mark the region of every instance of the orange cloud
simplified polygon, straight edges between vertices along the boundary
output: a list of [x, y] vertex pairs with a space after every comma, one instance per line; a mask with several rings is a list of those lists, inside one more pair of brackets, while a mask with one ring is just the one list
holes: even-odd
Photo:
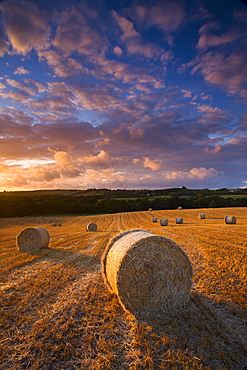
[[103, 150], [101, 150], [101, 152], [95, 156], [92, 155], [79, 158], [79, 161], [83, 163], [85, 166], [100, 167], [106, 167], [110, 166], [110, 161], [111, 159], [108, 153], [107, 153]]
[[162, 164], [162, 161], [160, 160], [152, 160], [148, 157], [144, 157], [142, 158], [143, 160], [143, 165], [145, 168], [149, 168], [153, 171], [155, 171], [159, 170]]

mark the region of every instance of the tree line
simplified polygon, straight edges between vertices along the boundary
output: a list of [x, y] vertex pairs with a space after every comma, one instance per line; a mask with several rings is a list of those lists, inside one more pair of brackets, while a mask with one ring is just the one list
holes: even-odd
[[[76, 215], [89, 214], [112, 213], [139, 211], [143, 211], [151, 208], [155, 210], [166, 209], [175, 209], [180, 206], [185, 209], [198, 208], [214, 208], [247, 206], [247, 189], [241, 190], [246, 197], [238, 198], [234, 199], [228, 189], [209, 190], [207, 189], [199, 190], [183, 188], [177, 188], [158, 190], [129, 190], [89, 189], [82, 191], [73, 190], [69, 192], [63, 191], [57, 191], [11, 192], [4, 192], [0, 193], [0, 217], [15, 217], [47, 215]], [[229, 195], [225, 199], [222, 194]]]

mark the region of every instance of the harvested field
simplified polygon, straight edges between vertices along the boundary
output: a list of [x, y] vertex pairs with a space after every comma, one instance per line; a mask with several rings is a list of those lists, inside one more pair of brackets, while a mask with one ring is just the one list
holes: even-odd
[[[52, 227], [49, 217], [0, 219], [0, 310], [0, 370], [30, 370], [115, 369], [123, 370], [170, 369], [241, 370], [247, 365], [247, 208], [222, 208], [224, 209], [178, 210], [151, 211], [153, 215], [159, 219], [168, 219], [168, 226], [162, 228], [159, 223], [153, 223], [149, 211], [78, 217], [59, 217], [60, 227]], [[189, 305], [179, 312], [156, 317], [151, 317], [146, 321], [138, 320], [122, 308], [116, 296], [110, 293], [103, 280], [101, 268], [101, 258], [109, 241], [120, 233], [132, 229], [141, 229], [169, 238], [181, 246], [190, 258], [194, 272], [193, 284]], [[25, 228], [38, 226], [47, 229], [51, 238], [49, 247], [36, 252], [22, 253], [16, 246], [16, 236]], [[99, 231], [90, 233], [85, 230], [88, 223], [96, 223]], [[237, 224], [225, 224], [225, 215], [235, 215]], [[177, 217], [183, 217], [183, 224], [176, 224]], [[198, 213], [205, 213], [205, 219], [198, 219]]]

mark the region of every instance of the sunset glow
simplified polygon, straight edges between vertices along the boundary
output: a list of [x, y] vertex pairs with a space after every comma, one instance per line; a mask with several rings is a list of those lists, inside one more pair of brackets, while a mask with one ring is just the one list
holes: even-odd
[[86, 0], [58, 1], [39, 0], [33, 1], [5, 0], [0, 2], [0, 53], [1, 61], [0, 90], [0, 190], [69, 189], [105, 188], [148, 189], [186, 186], [192, 188], [238, 188], [247, 186], [247, 4], [243, 1], [204, 0], [200, 1], [186, 0], [149, 0], [114, 1]]

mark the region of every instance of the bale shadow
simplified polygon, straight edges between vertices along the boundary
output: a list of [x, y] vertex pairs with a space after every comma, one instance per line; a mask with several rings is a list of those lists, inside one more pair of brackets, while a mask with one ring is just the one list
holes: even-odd
[[80, 253], [75, 252], [63, 249], [46, 247], [39, 251], [28, 252], [34, 256], [39, 256], [41, 261], [50, 261], [54, 263], [61, 264], [64, 266], [71, 267], [75, 268], [79, 272], [92, 272], [97, 271], [101, 267], [101, 263], [99, 258], [88, 254]]
[[[227, 302], [217, 304], [207, 297], [197, 293], [191, 294], [189, 305], [185, 308], [173, 313], [166, 313], [162, 316], [156, 317], [137, 318], [139, 324], [145, 323], [152, 328], [152, 332], [148, 333], [146, 339], [151, 341], [154, 334], [159, 338], [169, 338], [169, 350], [178, 353], [182, 350], [185, 353], [189, 353], [202, 362], [204, 366], [208, 366], [212, 369], [239, 370], [243, 369], [247, 362], [247, 329], [246, 325], [247, 319], [247, 313], [243, 308], [231, 305]], [[162, 347], [155, 354], [156, 365], [158, 366], [160, 359]], [[163, 351], [168, 349], [163, 345]]]
[[215, 219], [220, 220], [224, 220], [224, 217], [206, 217], [205, 220], [206, 220], [213, 219], [211, 220]]
[[118, 230], [109, 230], [111, 231], [107, 230], [97, 230], [96, 233], [112, 233], [121, 232]]

